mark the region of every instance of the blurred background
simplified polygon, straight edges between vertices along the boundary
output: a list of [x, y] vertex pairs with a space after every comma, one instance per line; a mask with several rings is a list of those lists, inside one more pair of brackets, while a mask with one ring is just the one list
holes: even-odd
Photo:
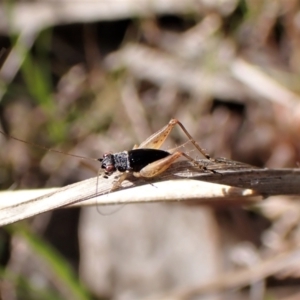
[[[6, 133], [27, 141], [74, 154], [97, 158], [107, 151], [116, 152], [131, 148], [168, 123], [172, 117], [179, 119], [199, 143], [213, 157], [221, 156], [257, 166], [273, 168], [297, 167], [299, 159], [300, 121], [300, 2], [293, 0], [228, 0], [224, 1], [186, 0], [105, 0], [73, 1], [67, 0], [7, 1], [0, 3], [0, 128]], [[193, 206], [174, 204], [128, 205], [116, 212], [114, 208], [107, 208], [104, 216], [95, 208], [57, 210], [0, 229], [1, 299], [237, 299], [300, 299], [299, 230], [300, 209], [297, 198], [271, 197], [257, 208]], [[0, 135], [0, 190], [12, 190], [64, 186], [96, 175], [99, 167], [68, 156], [44, 151]], [[174, 129], [164, 149], [185, 143], [186, 138], [179, 129]], [[191, 150], [190, 155], [198, 159], [199, 154]]]

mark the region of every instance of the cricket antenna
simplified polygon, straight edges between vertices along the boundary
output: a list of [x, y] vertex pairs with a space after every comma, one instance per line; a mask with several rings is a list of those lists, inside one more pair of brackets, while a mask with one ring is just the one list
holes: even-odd
[[62, 154], [67, 155], [78, 158], [83, 159], [89, 160], [98, 161], [98, 159], [94, 158], [77, 155], [69, 153], [64, 152], [59, 150], [48, 148], [44, 146], [31, 142], [26, 141], [19, 138], [17, 138], [6, 133], [1, 130], [0, 129], [0, 133], [5, 136], [11, 139], [22, 142], [26, 144], [31, 145], [38, 148], [42, 149], [49, 152], [53, 152]]

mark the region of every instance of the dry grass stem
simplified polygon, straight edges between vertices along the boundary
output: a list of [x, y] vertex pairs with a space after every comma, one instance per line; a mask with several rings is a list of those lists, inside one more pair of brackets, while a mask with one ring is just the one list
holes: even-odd
[[217, 159], [214, 163], [207, 160], [200, 160], [207, 169], [214, 169], [215, 173], [207, 171], [203, 173], [186, 161], [176, 163], [160, 177], [155, 178], [149, 182], [132, 176], [122, 184], [122, 189], [110, 192], [116, 178], [112, 175], [108, 180], [100, 176], [96, 193], [97, 178], [92, 178], [58, 189], [52, 190], [47, 194], [33, 199], [26, 194], [19, 193], [19, 198], [11, 200], [13, 192], [6, 192], [1, 195], [0, 212], [0, 225], [8, 224], [51, 210], [62, 207], [96, 205], [103, 205], [168, 201], [189, 201], [193, 200], [203, 204], [216, 205], [226, 205], [233, 204], [238, 205], [253, 204], [262, 200], [261, 195], [290, 194], [300, 194], [300, 188], [298, 183], [300, 179], [300, 170], [293, 169], [279, 170], [260, 169], [223, 159]]

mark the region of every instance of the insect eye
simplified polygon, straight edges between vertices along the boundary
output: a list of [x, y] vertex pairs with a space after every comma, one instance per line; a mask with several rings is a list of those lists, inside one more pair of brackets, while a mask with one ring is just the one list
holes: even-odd
[[115, 171], [115, 167], [112, 165], [107, 165], [109, 166], [105, 166], [107, 167], [105, 168], [108, 173]]

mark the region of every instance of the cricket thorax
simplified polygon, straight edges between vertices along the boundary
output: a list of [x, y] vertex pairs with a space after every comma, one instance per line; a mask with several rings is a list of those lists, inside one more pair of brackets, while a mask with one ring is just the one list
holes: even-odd
[[112, 156], [114, 156], [114, 165], [115, 169], [116, 169], [121, 172], [126, 172], [124, 171], [130, 170], [130, 167], [128, 159], [128, 151], [124, 151], [122, 152], [116, 153]]

